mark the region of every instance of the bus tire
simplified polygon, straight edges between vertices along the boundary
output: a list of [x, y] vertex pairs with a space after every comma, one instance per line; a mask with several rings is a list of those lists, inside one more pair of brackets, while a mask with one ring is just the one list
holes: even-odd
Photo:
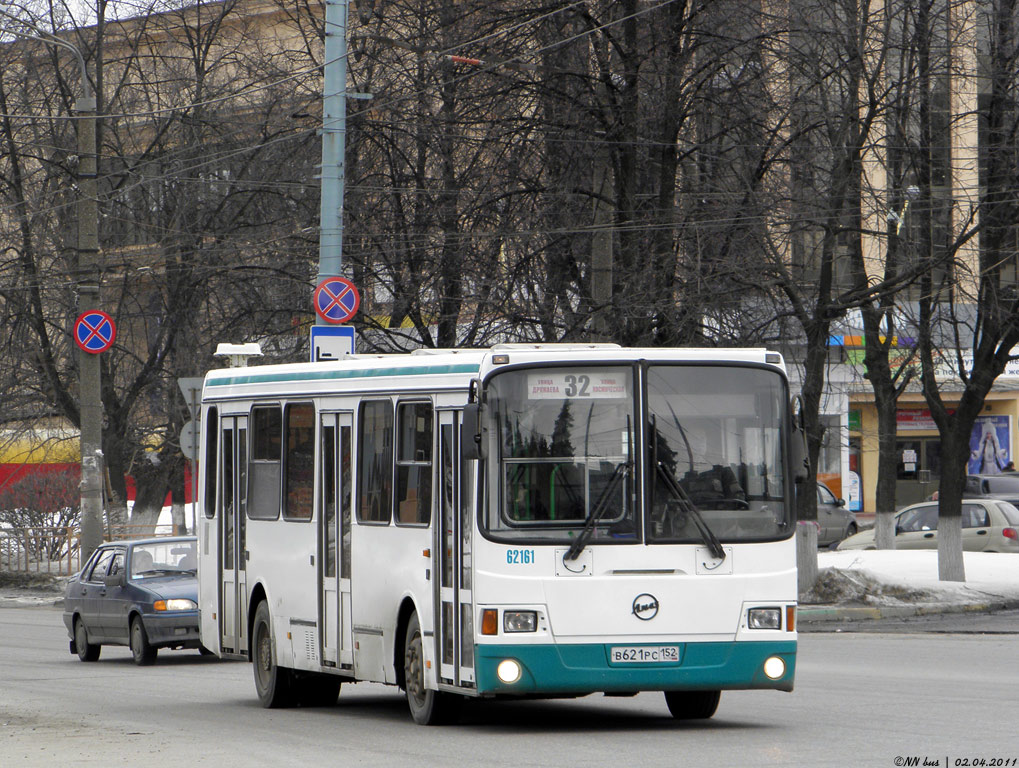
[[425, 668], [422, 637], [418, 616], [414, 612], [409, 620], [405, 637], [404, 670], [404, 683], [409, 710], [415, 722], [422, 725], [434, 725], [449, 724], [457, 721], [462, 700], [459, 696], [425, 688], [424, 670]]
[[668, 691], [664, 693], [667, 705], [673, 717], [680, 720], [699, 719], [709, 719], [715, 714], [720, 698], [720, 691], [716, 690], [710, 691]]
[[263, 708], [283, 708], [291, 705], [291, 675], [288, 669], [279, 667], [272, 634], [269, 609], [267, 603], [263, 600], [257, 606], [252, 628], [252, 658], [256, 691]]

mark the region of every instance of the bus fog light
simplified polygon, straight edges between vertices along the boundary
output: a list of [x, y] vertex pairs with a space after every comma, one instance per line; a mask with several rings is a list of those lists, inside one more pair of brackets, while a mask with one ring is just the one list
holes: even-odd
[[537, 615], [535, 611], [505, 611], [503, 615], [504, 631], [508, 633], [529, 632], [536, 632], [537, 628]]
[[781, 608], [751, 608], [748, 612], [748, 620], [747, 625], [749, 629], [763, 629], [776, 630], [781, 628]]
[[783, 659], [776, 656], [772, 656], [765, 661], [763, 669], [765, 674], [769, 679], [776, 680], [781, 678], [785, 673], [786, 669], [786, 665]]
[[522, 671], [520, 664], [516, 660], [510, 659], [505, 659], [498, 664], [497, 671], [497, 676], [502, 683], [507, 684], [513, 684], [520, 680]]

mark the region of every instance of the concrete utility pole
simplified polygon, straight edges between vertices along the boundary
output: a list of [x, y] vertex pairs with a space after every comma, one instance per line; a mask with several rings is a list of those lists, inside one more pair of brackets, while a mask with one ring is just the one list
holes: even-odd
[[[340, 276], [342, 264], [344, 178], [345, 172], [347, 49], [348, 0], [325, 0], [325, 24], [322, 145], [319, 266], [317, 284], [326, 278]], [[318, 318], [318, 324], [325, 324], [325, 320]]]
[[[8, 31], [18, 37], [35, 40], [67, 49], [76, 57], [80, 70], [81, 95], [75, 104], [78, 160], [77, 241], [77, 260], [76, 269], [78, 314], [99, 308], [98, 219], [98, 166], [96, 133], [97, 101], [88, 78], [85, 60], [78, 48], [59, 37], [1, 9], [1, 15], [29, 29], [31, 34], [13, 29]], [[79, 393], [81, 480], [81, 557], [83, 562], [102, 541], [103, 504], [102, 497], [103, 478], [101, 377], [99, 356], [79, 349]]]
[[[77, 247], [78, 251], [78, 314], [100, 308], [98, 217], [98, 165], [96, 135], [97, 104], [88, 82], [84, 63], [82, 59], [82, 97], [76, 102], [78, 155]], [[81, 555], [84, 561], [102, 541], [103, 501], [102, 496], [103, 478], [101, 372], [99, 355], [79, 349], [79, 390], [81, 477]]]

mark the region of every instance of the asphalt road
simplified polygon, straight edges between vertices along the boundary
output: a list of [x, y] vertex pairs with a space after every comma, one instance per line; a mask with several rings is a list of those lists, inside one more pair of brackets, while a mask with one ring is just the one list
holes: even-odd
[[204, 658], [192, 651], [162, 652], [155, 667], [135, 668], [126, 649], [104, 648], [100, 662], [85, 665], [69, 653], [59, 611], [48, 608], [0, 608], [0, 766], [142, 765], [147, 766], [244, 766], [317, 765], [409, 767], [454, 766], [572, 767], [577, 766], [886, 766], [918, 765], [961, 766], [1019, 764], [1019, 741], [1014, 737], [1019, 698], [1015, 673], [1017, 642], [1012, 634], [877, 633], [844, 631], [801, 635], [796, 691], [790, 694], [771, 692], [725, 692], [716, 718], [695, 725], [672, 721], [660, 693], [613, 699], [598, 695], [570, 701], [483, 702], [469, 708], [460, 726], [426, 729], [411, 723], [401, 693], [394, 688], [365, 684], [344, 687], [337, 706], [326, 709], [264, 710], [256, 704], [249, 665]]

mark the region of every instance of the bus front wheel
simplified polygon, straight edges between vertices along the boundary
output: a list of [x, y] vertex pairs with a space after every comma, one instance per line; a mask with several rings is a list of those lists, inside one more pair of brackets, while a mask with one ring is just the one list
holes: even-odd
[[266, 708], [282, 708], [290, 705], [290, 671], [278, 666], [272, 635], [269, 610], [266, 602], [262, 601], [257, 606], [252, 631], [253, 644], [252, 649], [255, 687], [262, 706]]
[[675, 719], [685, 720], [692, 719], [709, 719], [715, 714], [720, 698], [720, 690], [712, 691], [666, 691], [664, 695], [670, 712]]
[[419, 620], [415, 612], [411, 617], [406, 631], [404, 661], [404, 682], [408, 706], [415, 722], [422, 725], [435, 725], [452, 723], [457, 719], [461, 702], [460, 697], [450, 694], [426, 688], [424, 676], [425, 664], [422, 639]]

